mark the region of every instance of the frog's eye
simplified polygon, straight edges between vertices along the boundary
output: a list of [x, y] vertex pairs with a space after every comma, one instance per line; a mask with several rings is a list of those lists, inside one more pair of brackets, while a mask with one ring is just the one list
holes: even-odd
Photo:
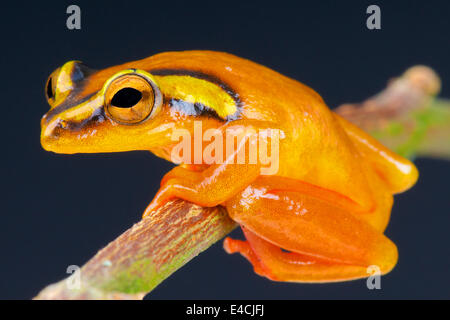
[[136, 74], [125, 74], [113, 80], [106, 89], [105, 96], [105, 110], [107, 115], [112, 119], [117, 122], [125, 124], [135, 124], [143, 121], [149, 118], [158, 109], [161, 104], [161, 94], [155, 83], [148, 79]]
[[55, 99], [56, 91], [57, 77], [60, 69], [56, 69], [48, 78], [46, 83], [45, 90], [45, 94], [48, 102], [50, 103], [54, 101]]

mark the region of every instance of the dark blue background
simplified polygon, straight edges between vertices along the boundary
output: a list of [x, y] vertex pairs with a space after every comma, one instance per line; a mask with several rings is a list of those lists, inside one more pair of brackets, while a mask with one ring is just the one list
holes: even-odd
[[[30, 299], [43, 287], [64, 277], [67, 266], [73, 264], [82, 265], [102, 247], [140, 219], [141, 213], [157, 190], [160, 178], [173, 166], [147, 152], [88, 155], [59, 155], [46, 152], [39, 146], [40, 118], [48, 108], [42, 93], [47, 76], [65, 61], [78, 59], [97, 69], [170, 50], [205, 49], [226, 51], [259, 62], [309, 85], [320, 93], [331, 107], [347, 102], [361, 101], [382, 89], [387, 80], [415, 64], [426, 64], [438, 71], [443, 79], [442, 96], [450, 97], [449, 1], [309, 1], [286, 4], [276, 1], [266, 5], [260, 2], [234, 4], [220, 1], [198, 4], [187, 1], [128, 1], [63, 1], [4, 4], [1, 13], [2, 53], [1, 66], [2, 118], [2, 191], [0, 235], [0, 298]], [[147, 297], [157, 299], [226, 299], [383, 298], [450, 298], [449, 199], [450, 162], [420, 158], [416, 163], [421, 173], [420, 181], [413, 189], [397, 197], [387, 235], [399, 246], [400, 260], [393, 272], [382, 278], [382, 290], [368, 291], [364, 280], [344, 283], [311, 285], [271, 282], [254, 274], [249, 264], [240, 256], [226, 254], [218, 243], [171, 276]], [[73, 32], [66, 28], [66, 7], [72, 3], [80, 5], [82, 13], [82, 30]], [[380, 5], [382, 12], [382, 30], [370, 31], [365, 26], [367, 6], [373, 3]]]

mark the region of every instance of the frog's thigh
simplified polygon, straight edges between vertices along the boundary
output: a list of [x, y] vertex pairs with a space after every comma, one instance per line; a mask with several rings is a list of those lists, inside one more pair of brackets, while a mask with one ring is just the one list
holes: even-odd
[[370, 162], [377, 173], [384, 181], [392, 194], [402, 192], [410, 188], [417, 180], [418, 176], [418, 172], [413, 163], [391, 151], [375, 139], [365, 132], [347, 120], [336, 114], [334, 115], [344, 129], [355, 146], [366, 158]]
[[[250, 186], [242, 194], [242, 198], [227, 202], [227, 209], [232, 219], [239, 223], [244, 229], [248, 243], [227, 239], [225, 245], [228, 252], [240, 252], [249, 259], [255, 267], [255, 271], [270, 278], [285, 281], [328, 281], [358, 278], [368, 276], [366, 268], [371, 265], [377, 265], [383, 273], [388, 273], [397, 262], [397, 250], [395, 245], [381, 233], [354, 215], [328, 203], [298, 192], [281, 191], [270, 192]], [[284, 252], [280, 248], [291, 251], [291, 253]]]

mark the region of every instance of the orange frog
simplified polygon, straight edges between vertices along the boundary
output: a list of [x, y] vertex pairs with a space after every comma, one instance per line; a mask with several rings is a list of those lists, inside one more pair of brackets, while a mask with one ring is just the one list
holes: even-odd
[[[51, 73], [46, 86], [46, 95], [51, 108], [42, 119], [41, 143], [46, 150], [61, 153], [119, 152], [133, 150], [149, 150], [158, 156], [180, 164], [164, 176], [160, 189], [144, 213], [151, 216], [153, 211], [170, 199], [179, 198], [205, 207], [224, 206], [230, 217], [242, 227], [246, 241], [226, 239], [224, 243], [225, 250], [230, 253], [239, 252], [251, 262], [256, 273], [273, 280], [300, 282], [324, 282], [349, 280], [368, 276], [367, 267], [375, 264], [384, 275], [397, 263], [397, 248], [383, 233], [389, 220], [394, 194], [407, 190], [417, 181], [418, 171], [412, 163], [390, 151], [360, 129], [329, 110], [320, 95], [307, 86], [263, 66], [230, 54], [208, 51], [163, 52], [150, 57], [97, 71], [88, 68], [79, 61], [70, 61]], [[247, 132], [276, 132], [267, 130], [278, 130], [277, 169], [265, 174], [268, 164], [249, 152], [256, 145]], [[215, 142], [211, 157], [217, 160], [224, 153], [223, 161], [213, 161], [197, 156], [212, 146], [203, 142], [200, 147], [194, 138], [200, 129], [204, 132], [213, 132], [207, 140]], [[174, 132], [186, 133], [194, 151], [183, 149], [178, 160], [174, 160], [174, 151], [180, 151], [180, 142], [174, 138]], [[245, 132], [240, 144], [220, 141], [229, 131]], [[257, 148], [265, 141], [268, 151], [275, 144], [270, 133], [256, 142]], [[238, 154], [246, 150], [243, 158], [237, 161]]]

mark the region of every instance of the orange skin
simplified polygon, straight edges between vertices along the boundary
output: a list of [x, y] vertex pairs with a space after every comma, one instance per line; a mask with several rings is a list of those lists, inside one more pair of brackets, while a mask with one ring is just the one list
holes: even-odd
[[[203, 130], [213, 128], [221, 130], [240, 125], [253, 129], [272, 128], [282, 131], [279, 152], [279, 169], [275, 175], [261, 175], [262, 162], [239, 164], [231, 162], [177, 166], [163, 177], [160, 189], [144, 213], [145, 217], [170, 199], [179, 198], [203, 206], [224, 206], [232, 219], [241, 225], [247, 241], [225, 239], [224, 246], [228, 253], [239, 252], [251, 262], [256, 273], [273, 280], [300, 282], [325, 282], [349, 280], [368, 276], [367, 266], [378, 265], [382, 274], [389, 272], [397, 263], [397, 248], [383, 233], [388, 223], [394, 194], [407, 190], [416, 182], [419, 173], [412, 163], [387, 149], [364, 132], [331, 111], [317, 93], [305, 85], [258, 64], [226, 53], [206, 51], [164, 52], [145, 59], [97, 71], [90, 70], [76, 62], [70, 62], [53, 72], [46, 92], [52, 109], [43, 117], [41, 143], [46, 150], [63, 153], [116, 152], [134, 150], [148, 150], [168, 160], [176, 143], [170, 137], [174, 129], [186, 129], [193, 134], [195, 121], [201, 121]], [[139, 106], [132, 112], [125, 109], [109, 109], [108, 104], [122, 86], [139, 88], [143, 93]], [[174, 107], [174, 98], [187, 97], [205, 107], [203, 112]], [[124, 71], [131, 68], [144, 71], [133, 78]], [[145, 78], [147, 82], [135, 83], [138, 77]], [[116, 82], [118, 71], [124, 78]], [[153, 107], [150, 116], [148, 106], [152, 103]], [[152, 100], [152, 90], [156, 90]]]

